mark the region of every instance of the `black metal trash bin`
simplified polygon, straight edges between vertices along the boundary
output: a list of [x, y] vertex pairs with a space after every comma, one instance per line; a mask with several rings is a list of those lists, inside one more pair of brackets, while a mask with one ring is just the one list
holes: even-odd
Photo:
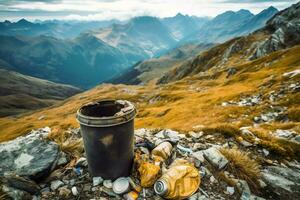
[[94, 103], [90, 103], [83, 106], [77, 111], [77, 119], [80, 124], [81, 133], [82, 135], [90, 173], [94, 177], [100, 176], [105, 179], [111, 179], [113, 180], [119, 177], [125, 177], [129, 175], [132, 166], [134, 154], [134, 118], [136, 114], [136, 110], [133, 104], [128, 101], [122, 100], [103, 100]]

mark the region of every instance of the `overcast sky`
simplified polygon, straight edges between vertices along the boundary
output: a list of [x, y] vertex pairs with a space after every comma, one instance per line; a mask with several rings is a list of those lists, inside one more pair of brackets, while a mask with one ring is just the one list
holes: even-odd
[[254, 13], [257, 13], [270, 6], [273, 6], [281, 10], [298, 1], [296, 0], [213, 0], [44, 0], [0, 0], [0, 21], [7, 19], [15, 21], [24, 18], [31, 20], [39, 19], [43, 20], [48, 19], [58, 19], [71, 20], [75, 19], [80, 20], [95, 20], [118, 19], [124, 20], [135, 16], [148, 15], [162, 17], [173, 16], [179, 13], [200, 16], [210, 16], [212, 17], [228, 10], [236, 11], [240, 9], [247, 9]]

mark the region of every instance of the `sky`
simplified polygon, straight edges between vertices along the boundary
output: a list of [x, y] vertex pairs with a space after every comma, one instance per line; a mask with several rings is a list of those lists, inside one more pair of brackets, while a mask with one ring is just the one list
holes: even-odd
[[230, 10], [237, 11], [241, 9], [247, 9], [255, 14], [270, 6], [273, 6], [280, 10], [285, 8], [298, 1], [296, 0], [213, 0], [43, 0], [0, 0], [0, 21], [9, 20], [16, 21], [22, 18], [32, 21], [37, 19], [42, 20], [52, 19], [67, 20], [85, 20], [89, 21], [96, 20], [107, 20], [114, 19], [125, 20], [137, 16], [150, 15], [148, 16], [166, 17], [173, 16], [180, 12], [185, 15], [206, 16], [213, 17], [223, 12]]

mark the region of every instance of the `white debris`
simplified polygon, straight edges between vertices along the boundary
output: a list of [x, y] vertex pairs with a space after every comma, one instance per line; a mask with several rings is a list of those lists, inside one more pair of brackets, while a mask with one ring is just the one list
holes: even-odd
[[72, 190], [72, 194], [75, 196], [77, 196], [79, 193], [77, 189], [77, 187], [73, 186], [71, 190]]
[[300, 69], [299, 69], [289, 72], [283, 74], [284, 77], [288, 77], [291, 78], [296, 76], [300, 74]]

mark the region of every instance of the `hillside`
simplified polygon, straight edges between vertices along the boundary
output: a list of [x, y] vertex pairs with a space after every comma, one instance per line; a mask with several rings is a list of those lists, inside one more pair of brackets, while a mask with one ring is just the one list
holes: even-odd
[[228, 11], [217, 16], [211, 20], [207, 22], [198, 30], [193, 33], [182, 39], [184, 41], [188, 41], [209, 42], [218, 43], [223, 42], [238, 36], [246, 35], [264, 26], [267, 20], [269, 20], [272, 16], [278, 12], [278, 10], [272, 6], [262, 11], [256, 15], [252, 14], [250, 11], [242, 9], [236, 12], [232, 11]]
[[172, 50], [165, 54], [157, 58], [154, 58], [139, 62], [131, 67], [125, 71], [123, 71], [118, 75], [111, 79], [105, 82], [111, 83], [118, 84], [146, 84], [151, 81], [151, 82], [155, 83], [160, 76], [172, 68], [177, 66], [192, 59], [196, 55], [205, 50], [213, 46], [213, 44], [187, 44], [182, 46], [181, 46]]
[[82, 91], [81, 90], [72, 86], [59, 84], [44, 80], [28, 76], [23, 75], [16, 72], [0, 69], [0, 117], [6, 116], [13, 115], [21, 113], [38, 109], [52, 105], [61, 101]]
[[102, 80], [124, 69], [140, 59], [127, 57], [119, 50], [109, 45], [89, 34], [83, 34], [72, 40], [63, 40], [47, 36], [30, 37], [20, 36], [0, 36], [0, 42], [1, 46], [0, 51], [0, 58], [3, 62], [3, 67], [23, 74], [62, 83], [70, 84], [84, 88], [90, 87], [98, 83]]
[[299, 32], [299, 24], [300, 2], [291, 7], [276, 14], [267, 22], [265, 27], [247, 36], [235, 38], [204, 52], [199, 54], [195, 59], [186, 64], [186, 63], [171, 70], [165, 74], [159, 79], [158, 83], [167, 83], [171, 81], [179, 80], [185, 77], [198, 74], [204, 73], [211, 68], [214, 70], [218, 70], [218, 68], [224, 68], [229, 67], [234, 68], [241, 64], [247, 63], [251, 60], [264, 56], [272, 52], [299, 44], [300, 44]]

